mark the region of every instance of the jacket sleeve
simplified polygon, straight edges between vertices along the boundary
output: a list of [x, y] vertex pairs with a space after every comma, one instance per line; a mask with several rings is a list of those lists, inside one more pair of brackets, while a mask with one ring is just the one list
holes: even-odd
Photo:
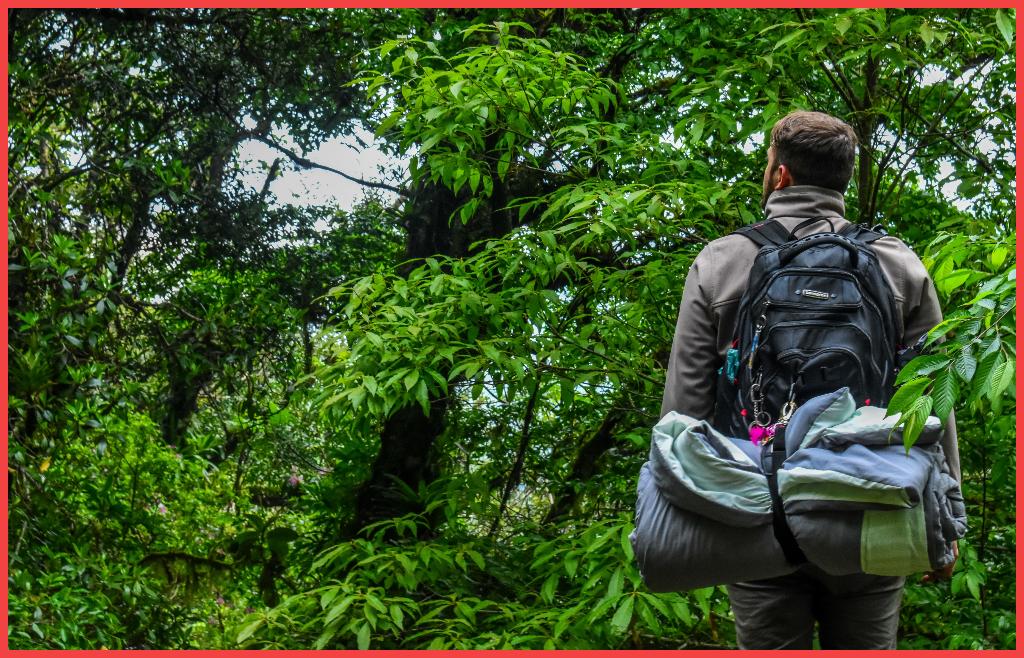
[[716, 327], [710, 301], [713, 294], [702, 280], [701, 265], [708, 266], [706, 249], [696, 258], [689, 271], [685, 283], [672, 344], [661, 411], [662, 417], [671, 410], [699, 419], [709, 419], [713, 410], [715, 395], [716, 371], [719, 365]]
[[[921, 337], [942, 321], [943, 317], [934, 285], [919, 258], [911, 253], [907, 266], [907, 280], [908, 288], [904, 316], [904, 331], [903, 344], [912, 345]], [[947, 420], [942, 445], [951, 472], [956, 481], [961, 482], [961, 472], [955, 416], [955, 412], [951, 411]]]

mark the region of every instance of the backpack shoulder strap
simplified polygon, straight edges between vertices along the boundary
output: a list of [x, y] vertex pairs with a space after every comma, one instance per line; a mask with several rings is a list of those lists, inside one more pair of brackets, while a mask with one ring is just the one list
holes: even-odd
[[768, 220], [756, 224], [744, 226], [734, 231], [735, 234], [742, 235], [755, 243], [758, 247], [777, 246], [784, 244], [790, 240], [789, 233], [784, 227], [774, 220]]
[[865, 243], [871, 243], [887, 235], [887, 233], [880, 223], [870, 228], [862, 224], [856, 224], [852, 222], [839, 231], [839, 235]]

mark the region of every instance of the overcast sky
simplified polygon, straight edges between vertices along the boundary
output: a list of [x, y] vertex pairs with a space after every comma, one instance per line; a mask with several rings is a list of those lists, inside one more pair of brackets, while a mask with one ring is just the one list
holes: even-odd
[[[280, 205], [335, 205], [343, 209], [350, 209], [363, 195], [367, 188], [334, 173], [317, 169], [296, 170], [286, 158], [282, 162], [284, 171], [271, 185], [271, 190]], [[354, 137], [332, 139], [324, 143], [319, 149], [303, 155], [311, 161], [331, 167], [357, 178], [373, 181], [382, 181], [397, 185], [393, 172], [398, 167], [405, 173], [405, 161], [394, 160], [375, 147], [373, 134], [358, 128], [355, 135], [370, 146], [363, 149]], [[284, 156], [276, 150], [260, 142], [249, 140], [240, 147], [239, 159], [249, 172], [242, 179], [256, 190], [262, 188], [268, 168], [275, 158]], [[395, 196], [385, 190], [377, 190], [389, 201]], [[294, 145], [288, 144], [296, 151]]]

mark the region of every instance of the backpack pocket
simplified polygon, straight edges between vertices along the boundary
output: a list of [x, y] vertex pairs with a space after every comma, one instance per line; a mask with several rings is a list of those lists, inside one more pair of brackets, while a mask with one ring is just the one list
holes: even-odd
[[[796, 350], [811, 354], [826, 348], [833, 349], [840, 348], [851, 351], [856, 355], [864, 355], [866, 360], [873, 352], [873, 346], [870, 337], [858, 326], [850, 322], [836, 322], [818, 319], [803, 319], [782, 322], [769, 326], [756, 357], [757, 363], [771, 363], [779, 361], [782, 354]], [[870, 367], [876, 376], [882, 376], [873, 362]]]
[[882, 380], [882, 374], [871, 356], [873, 347], [870, 337], [854, 323], [814, 319], [784, 321], [770, 326], [756, 355], [753, 372], [763, 371], [765, 377], [762, 389], [766, 409], [773, 418], [787, 400], [790, 387], [796, 379], [800, 380], [794, 392], [798, 403], [814, 396], [849, 386], [856, 399], [862, 401], [871, 397], [870, 392], [874, 387], [869, 379]]
[[801, 401], [818, 395], [832, 392], [846, 386], [858, 397], [868, 390], [868, 383], [864, 379], [864, 367], [869, 359], [862, 359], [855, 351], [842, 347], [830, 347], [811, 352], [795, 349], [779, 354], [778, 361], [783, 371], [794, 373], [799, 379], [798, 396]]
[[847, 273], [815, 268], [802, 268], [781, 271], [772, 278], [767, 287], [766, 298], [770, 306], [812, 310], [817, 313], [844, 312], [860, 308], [863, 304], [863, 297], [855, 277]]

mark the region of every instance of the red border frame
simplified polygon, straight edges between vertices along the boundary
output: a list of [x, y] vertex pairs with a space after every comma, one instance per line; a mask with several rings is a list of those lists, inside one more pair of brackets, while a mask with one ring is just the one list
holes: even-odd
[[[903, 2], [824, 0], [796, 0], [789, 2], [722, 0], [716, 3], [679, 1], [637, 0], [630, 2], [596, 2], [583, 0], [563, 2], [519, 2], [484, 0], [476, 2], [460, 0], [445, 2], [425, 0], [345, 2], [326, 2], [319, 0], [304, 2], [243, 1], [201, 2], [144, 2], [137, 0], [122, 2], [84, 2], [24, 0], [5, 3], [5, 8], [273, 8], [281, 7], [307, 8], [435, 8], [456, 7], [505, 8], [528, 7], [628, 8], [679, 7], [708, 8], [848, 8], [871, 7], [928, 8], [956, 8], [961, 7], [1018, 9], [1015, 17], [1017, 70], [1016, 81], [1019, 102], [1022, 77], [1020, 63], [1024, 52], [1019, 35], [1022, 20], [1019, 11], [1021, 3], [991, 0], [949, 2], [945, 0], [910, 0]], [[514, 650], [502, 653], [508, 656], [558, 655], [574, 657], [676, 655], [678, 651], [524, 651]], [[1020, 200], [1023, 147], [1019, 138], [1016, 145], [1017, 168], [1016, 191], [1016, 225], [1019, 229], [1024, 212]], [[3, 141], [0, 145], [0, 155], [6, 164], [8, 160], [8, 86], [2, 86]], [[8, 380], [8, 354], [5, 348], [0, 367], [3, 374], [2, 390], [4, 399], [3, 424], [6, 439]], [[250, 656], [252, 652], [241, 650], [196, 650], [189, 653]], [[5, 653], [29, 656], [43, 656], [66, 651], [8, 650], [5, 645]], [[260, 655], [324, 655], [324, 651], [267, 651]], [[1016, 584], [1019, 592], [1021, 580], [1019, 569], [1024, 553], [1024, 549], [1019, 542], [1016, 547], [1017, 569]], [[372, 650], [364, 653], [369, 656], [393, 656], [419, 652]], [[6, 603], [8, 588], [8, 566], [6, 558], [2, 568], [2, 591]], [[492, 653], [482, 650], [442, 652], [450, 655], [475, 656]], [[1019, 511], [1024, 498], [1021, 489], [1021, 476], [1017, 471], [1016, 505]], [[8, 496], [5, 486], [0, 494], [6, 528]], [[136, 655], [165, 655], [176, 650], [129, 652]], [[4, 77], [7, 77], [7, 38], [2, 43]], [[6, 267], [0, 279], [0, 286], [6, 298], [8, 290]], [[1, 185], [6, 199], [9, 189], [6, 166]], [[1018, 132], [1024, 113], [1018, 101], [1016, 112]], [[7, 12], [3, 11], [0, 23], [6, 36], [8, 25]], [[7, 556], [7, 532], [0, 539], [0, 550]], [[1018, 405], [1016, 423], [1019, 432], [1024, 414]], [[1016, 615], [1019, 620], [1023, 609], [1019, 596], [1016, 601]], [[1018, 398], [1024, 387], [1018, 376], [1015, 389]], [[859, 655], [863, 652], [837, 651], [832, 655]], [[934, 650], [926, 654], [951, 654], [959, 652]], [[991, 651], [985, 653], [1015, 655], [1014, 651]], [[732, 653], [728, 651], [706, 651], [707, 655]], [[8, 315], [4, 314], [4, 334], [6, 338]], [[1017, 295], [1018, 309], [1023, 296], [1018, 287]], [[1024, 248], [1017, 244], [1018, 263]], [[7, 603], [2, 627], [7, 628]], [[84, 654], [113, 652], [75, 651]], [[2, 213], [7, 218], [8, 210], [5, 203]], [[7, 441], [1, 450], [7, 456]], [[7, 232], [2, 241], [7, 246]]]
[[23, 0], [5, 3], [7, 8], [390, 8], [520, 8], [539, 7], [606, 8], [669, 8], [680, 7], [716, 9], [721, 8], [853, 8], [876, 7], [907, 8], [998, 8], [1015, 9], [1019, 4], [1002, 0], [977, 0], [973, 2], [941, 0], [909, 0], [905, 2], [838, 0], [794, 0], [790, 2], [763, 0], [721, 0], [715, 3], [662, 0], [643, 0], [608, 2], [581, 0], [556, 2], [538, 1], [533, 2], [502, 0], [454, 0], [447, 2], [435, 0], [406, 0], [402, 1], [368, 0], [361, 2], [344, 2], [317, 0], [305, 2], [262, 0], [251, 1], [149, 2], [134, 0], [122, 2], [96, 2], [88, 3], [63, 0]]

